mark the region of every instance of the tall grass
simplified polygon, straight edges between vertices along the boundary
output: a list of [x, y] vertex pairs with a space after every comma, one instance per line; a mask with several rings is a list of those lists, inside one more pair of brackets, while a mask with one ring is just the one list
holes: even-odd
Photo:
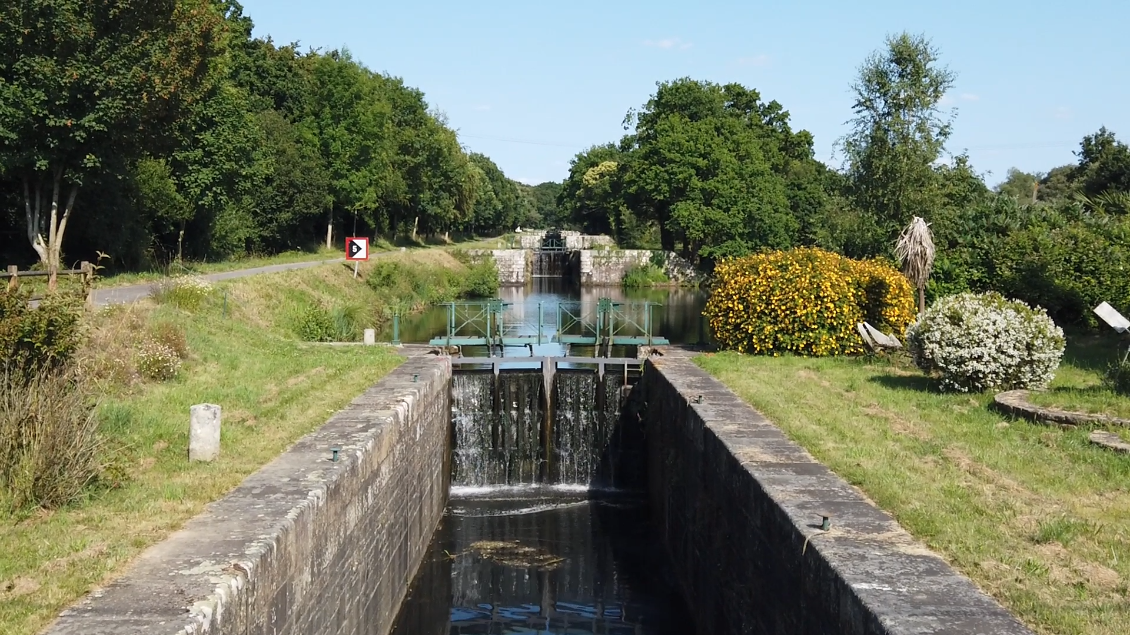
[[637, 265], [627, 270], [622, 280], [622, 285], [626, 288], [646, 288], [669, 283], [670, 281], [662, 268], [651, 262], [645, 264]]
[[55, 508], [76, 500], [98, 475], [100, 442], [97, 435], [97, 420], [88, 394], [84, 389], [79, 375], [69, 370], [36, 373], [30, 377], [9, 371], [0, 373], [0, 497], [7, 512], [12, 514], [38, 507]]

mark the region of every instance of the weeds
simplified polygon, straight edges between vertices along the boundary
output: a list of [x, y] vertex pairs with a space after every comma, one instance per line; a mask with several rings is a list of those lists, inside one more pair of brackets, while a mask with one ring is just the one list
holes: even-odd
[[65, 365], [69, 361], [81, 342], [79, 323], [82, 312], [82, 300], [80, 296], [64, 293], [51, 294], [41, 302], [38, 308], [31, 308], [29, 304], [30, 296], [25, 291], [0, 291], [0, 370], [31, 372]]
[[645, 288], [665, 284], [671, 282], [664, 272], [662, 268], [649, 261], [648, 263], [635, 266], [627, 270], [622, 280], [622, 285], [626, 288]]
[[97, 422], [87, 394], [76, 373], [65, 370], [24, 377], [10, 372], [0, 373], [0, 486], [8, 513], [14, 514], [39, 507], [50, 508], [60, 507], [77, 499], [85, 487], [95, 480], [99, 472]]
[[195, 276], [187, 275], [170, 278], [157, 284], [152, 294], [153, 298], [160, 304], [168, 304], [187, 311], [194, 312], [208, 299], [213, 289], [212, 285], [203, 279]]
[[146, 340], [139, 348], [137, 366], [139, 373], [147, 379], [162, 381], [174, 378], [180, 370], [181, 358], [173, 348], [156, 340]]

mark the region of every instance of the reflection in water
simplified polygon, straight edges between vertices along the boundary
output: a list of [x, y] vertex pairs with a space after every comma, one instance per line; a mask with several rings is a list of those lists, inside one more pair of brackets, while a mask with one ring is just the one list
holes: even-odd
[[524, 497], [494, 498], [454, 499], [433, 540], [427, 557], [399, 614], [393, 634], [404, 635], [543, 633], [654, 635], [693, 633], [693, 627], [673, 580], [665, 569], [666, 558], [648, 523], [645, 502], [628, 496], [595, 500], [578, 497], [569, 498], [543, 487]]
[[[706, 293], [696, 289], [651, 289], [627, 290], [617, 287], [580, 287], [566, 279], [541, 278], [532, 280], [526, 287], [505, 287], [500, 290], [500, 298], [511, 305], [504, 313], [504, 324], [514, 326], [515, 334], [536, 335], [541, 304], [540, 316], [547, 333], [557, 329], [557, 306], [561, 303], [580, 303], [580, 313], [594, 315], [599, 297], [607, 297], [619, 302], [641, 303], [646, 301], [663, 305], [652, 308], [653, 334], [668, 338], [673, 344], [694, 344], [707, 335], [701, 313], [706, 301]], [[424, 343], [447, 332], [447, 307], [438, 306], [419, 314], [402, 318], [400, 328], [401, 341], [407, 343]], [[534, 346], [534, 355], [562, 355], [562, 347], [555, 344]], [[507, 357], [529, 355], [530, 351], [524, 347], [506, 350]], [[470, 347], [463, 352], [467, 356], [487, 356], [485, 346], [476, 351]], [[586, 350], [578, 348], [571, 353], [592, 356], [592, 346]], [[381, 336], [385, 341], [392, 338], [391, 324]]]

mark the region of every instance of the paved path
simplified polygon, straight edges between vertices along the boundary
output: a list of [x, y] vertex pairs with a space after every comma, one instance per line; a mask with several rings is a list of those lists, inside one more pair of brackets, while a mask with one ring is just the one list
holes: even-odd
[[[202, 275], [198, 277], [211, 282], [216, 282], [261, 274], [274, 273], [309, 268], [329, 264], [345, 262], [344, 258], [325, 260], [288, 263]], [[131, 303], [149, 296], [156, 286], [156, 282], [100, 289], [94, 290], [93, 301], [96, 306]]]

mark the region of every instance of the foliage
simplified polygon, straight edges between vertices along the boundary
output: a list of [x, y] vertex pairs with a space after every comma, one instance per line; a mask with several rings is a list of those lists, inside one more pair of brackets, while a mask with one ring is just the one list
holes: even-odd
[[330, 312], [330, 316], [333, 326], [333, 336], [335, 341], [356, 341], [360, 339], [361, 329], [362, 312], [359, 306], [351, 304], [336, 305]]
[[334, 342], [337, 329], [333, 315], [327, 309], [317, 302], [309, 302], [300, 308], [294, 320], [294, 331], [300, 340], [310, 342]]
[[366, 283], [383, 297], [388, 299], [389, 304], [408, 310], [414, 310], [432, 304], [470, 297], [495, 297], [498, 287], [498, 273], [492, 258], [472, 265], [469, 269], [458, 270], [436, 265], [423, 265], [409, 266], [399, 261], [384, 259], [376, 262], [366, 278]]
[[201, 0], [118, 0], [89, 7], [82, 3], [24, 2], [0, 11], [0, 67], [8, 70], [0, 87], [0, 200], [16, 209], [31, 204], [30, 218], [0, 214], [0, 232], [28, 233], [31, 243], [0, 245], [0, 254], [12, 262], [92, 259], [96, 250], [112, 252], [116, 269], [154, 267], [175, 258], [213, 259], [310, 247], [340, 233], [436, 235], [463, 232], [493, 234], [516, 225], [537, 226], [543, 213], [553, 216], [554, 183], [527, 189], [505, 176], [487, 157], [466, 153], [442, 114], [430, 109], [421, 91], [405, 85], [402, 79], [367, 69], [346, 50], [304, 52], [251, 35], [254, 27], [237, 2]]
[[939, 299], [907, 330], [906, 339], [917, 365], [924, 371], [939, 374], [942, 388], [961, 392], [1045, 387], [1053, 378], [1065, 348], [1064, 333], [1041, 308], [1034, 309], [1022, 302], [1008, 299], [996, 293], [963, 293]]
[[80, 319], [82, 312], [82, 298], [62, 293], [49, 294], [36, 309], [29, 306], [30, 295], [26, 292], [5, 290], [0, 293], [0, 372], [27, 373], [61, 367], [69, 362], [81, 341]]
[[138, 351], [137, 364], [138, 372], [145, 378], [158, 381], [164, 381], [174, 378], [180, 369], [181, 359], [176, 350], [169, 346], [154, 339], [148, 339], [141, 343]]
[[639, 112], [629, 112], [624, 127], [635, 129], [618, 144], [598, 145], [575, 156], [557, 202], [570, 224], [588, 232], [612, 234], [621, 245], [674, 251], [678, 246], [684, 258], [708, 264], [720, 258], [744, 255], [763, 247], [785, 248], [807, 239], [809, 219], [820, 216], [827, 201], [826, 168], [814, 159], [811, 134], [790, 129], [788, 113], [775, 101], [764, 102], [759, 92], [736, 84], [721, 85], [685, 78], [657, 84], [657, 91]]
[[471, 263], [465, 281], [466, 289], [462, 295], [471, 298], [493, 298], [498, 296], [500, 284], [498, 267], [492, 256], [486, 255]]
[[195, 311], [204, 303], [213, 291], [212, 285], [202, 278], [190, 275], [183, 275], [166, 279], [158, 283], [152, 293], [153, 297], [158, 303], [171, 305], [187, 311]]
[[96, 433], [98, 424], [88, 395], [78, 374], [65, 369], [46, 372], [36, 372], [28, 376], [9, 370], [0, 372], [0, 498], [12, 514], [37, 507], [56, 508], [76, 500], [98, 476], [100, 441]]
[[652, 262], [638, 265], [629, 268], [625, 273], [622, 280], [622, 285], [626, 288], [646, 288], [670, 282], [662, 267], [658, 266]]
[[928, 225], [922, 218], [915, 216], [910, 224], [903, 231], [895, 245], [895, 255], [900, 262], [903, 272], [919, 292], [919, 307], [920, 313], [925, 307], [925, 290], [935, 257], [935, 248]]
[[1095, 318], [1090, 309], [1105, 300], [1122, 307], [1130, 302], [1130, 279], [1124, 273], [1130, 270], [1130, 217], [1086, 210], [1079, 202], [1064, 201], [1024, 206], [1009, 196], [991, 196], [965, 208], [939, 217], [934, 224], [938, 258], [928, 289], [931, 298], [967, 291], [996, 291], [1029, 304], [1042, 306], [1057, 323], [1095, 325]]
[[168, 348], [174, 352], [178, 358], [182, 360], [187, 359], [189, 350], [185, 331], [181, 326], [173, 322], [167, 321], [158, 321], [153, 323], [150, 329], [152, 340]]
[[788, 251], [769, 252], [720, 262], [715, 269], [715, 281], [704, 313], [717, 340], [726, 348], [748, 353], [777, 355], [784, 352], [818, 356], [860, 353], [865, 349], [856, 329], [859, 322], [866, 321], [886, 332], [901, 332], [914, 318], [913, 292], [907, 280], [888, 263], [877, 261], [856, 261], [817, 248], [801, 248]]
[[1103, 376], [1103, 383], [1111, 390], [1121, 395], [1130, 396], [1130, 361], [1125, 361], [1120, 359], [1108, 366]]
[[140, 147], [163, 144], [177, 115], [201, 96], [209, 80], [209, 69], [222, 37], [221, 19], [213, 3], [207, 0], [116, 0], [112, 2], [85, 3], [36, 1], [7, 4], [0, 16], [0, 67], [6, 70], [0, 92], [0, 172], [19, 183], [26, 209], [25, 228], [30, 244], [51, 273], [50, 286], [55, 287], [55, 273], [60, 267], [62, 241], [81, 185], [88, 176], [139, 154]]

